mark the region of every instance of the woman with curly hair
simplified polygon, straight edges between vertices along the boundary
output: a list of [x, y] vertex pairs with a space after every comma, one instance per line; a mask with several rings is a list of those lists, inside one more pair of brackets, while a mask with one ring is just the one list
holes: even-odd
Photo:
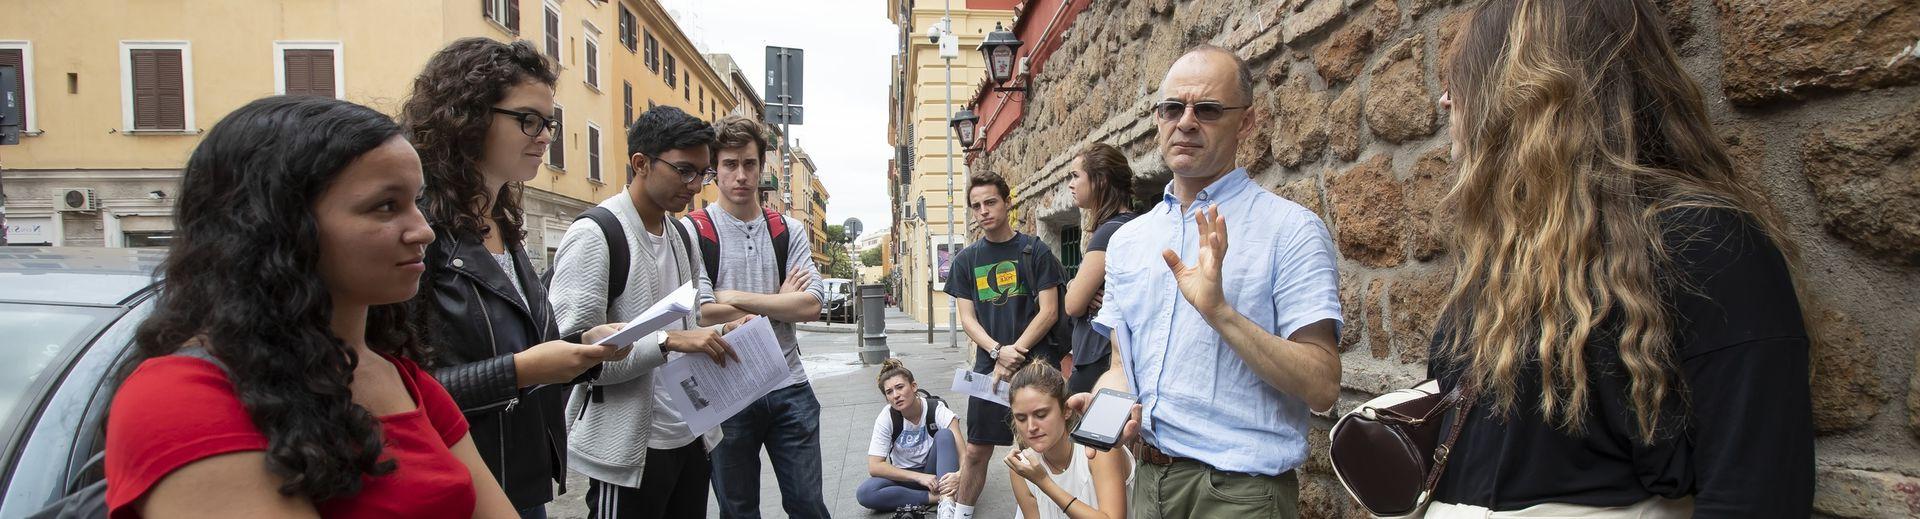
[[414, 304], [423, 318], [427, 341], [437, 348], [433, 371], [470, 419], [481, 454], [524, 517], [544, 517], [544, 505], [553, 499], [553, 483], [565, 484], [566, 385], [592, 379], [603, 361], [622, 359], [628, 350], [589, 344], [617, 329], [604, 325], [564, 339], [559, 334], [546, 291], [522, 244], [524, 215], [520, 205], [522, 183], [535, 177], [556, 126], [553, 120], [555, 73], [542, 55], [528, 42], [504, 43], [484, 38], [468, 38], [452, 42], [429, 60], [402, 109], [401, 122], [420, 156], [427, 183], [422, 207], [439, 238], [427, 252], [427, 271]]
[[1661, 11], [1651, 0], [1494, 0], [1477, 7], [1451, 58], [1445, 97], [1460, 176], [1444, 205], [1460, 209], [1452, 237], [1460, 257], [1428, 366], [1447, 391], [1457, 387], [1475, 398], [1436, 487], [1428, 517], [1806, 517], [1811, 513], [1813, 458], [1807, 334], [1794, 288], [1790, 247], [1778, 218], [1736, 170], [1708, 117], [1708, 106], [1669, 42]]
[[139, 328], [129, 373], [116, 393], [106, 425], [107, 500], [113, 517], [515, 517], [515, 512], [482, 462], [466, 422], [445, 390], [417, 365], [425, 351], [408, 326], [404, 302], [415, 295], [425, 248], [435, 237], [415, 204], [423, 182], [418, 158], [391, 118], [368, 108], [328, 98], [274, 97], [253, 102], [229, 114], [209, 132], [187, 162], [176, 217], [178, 227], [163, 269], [165, 287], [152, 314]]

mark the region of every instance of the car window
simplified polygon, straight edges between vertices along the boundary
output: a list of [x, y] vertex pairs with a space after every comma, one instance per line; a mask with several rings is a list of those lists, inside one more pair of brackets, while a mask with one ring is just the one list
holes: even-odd
[[107, 308], [15, 303], [0, 303], [0, 416], [11, 417], [17, 413], [19, 405], [31, 397], [27, 392], [44, 377], [57, 376], [64, 372], [64, 366], [55, 367], [56, 361], [69, 358], [69, 352], [85, 343], [117, 314], [118, 310]]

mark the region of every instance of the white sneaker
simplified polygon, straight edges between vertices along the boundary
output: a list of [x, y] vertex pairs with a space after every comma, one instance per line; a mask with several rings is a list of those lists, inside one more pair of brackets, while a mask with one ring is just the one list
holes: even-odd
[[952, 499], [943, 497], [939, 502], [936, 514], [936, 519], [953, 519], [956, 504]]

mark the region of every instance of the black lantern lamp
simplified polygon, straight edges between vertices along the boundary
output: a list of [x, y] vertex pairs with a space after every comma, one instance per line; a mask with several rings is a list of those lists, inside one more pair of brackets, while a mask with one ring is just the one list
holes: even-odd
[[[1016, 67], [1018, 52], [1023, 43], [1014, 33], [1005, 29], [1000, 23], [996, 21], [996, 29], [988, 34], [979, 47], [986, 64], [991, 82], [997, 85], [1007, 83], [1013, 80], [1017, 72]], [[1000, 87], [996, 86], [994, 91], [1025, 91], [1025, 86]]]
[[955, 131], [963, 149], [972, 147], [975, 140], [975, 133], [979, 117], [968, 108], [964, 108], [953, 114], [949, 124]]

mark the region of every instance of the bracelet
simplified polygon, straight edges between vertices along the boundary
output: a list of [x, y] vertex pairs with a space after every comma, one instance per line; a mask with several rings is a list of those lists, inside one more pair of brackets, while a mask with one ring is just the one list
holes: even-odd
[[1063, 512], [1067, 511], [1071, 509], [1073, 505], [1077, 503], [1078, 499], [1079, 498], [1075, 497], [1065, 506], [1061, 508]]

